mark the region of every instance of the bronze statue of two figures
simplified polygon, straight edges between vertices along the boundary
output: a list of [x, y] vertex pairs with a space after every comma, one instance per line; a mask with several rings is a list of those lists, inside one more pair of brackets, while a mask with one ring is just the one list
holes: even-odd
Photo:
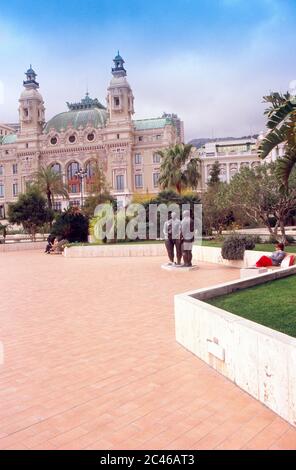
[[[177, 218], [177, 214], [173, 212], [169, 215], [169, 219], [165, 222], [163, 230], [165, 239], [165, 243], [170, 263], [177, 266], [192, 267], [192, 247], [194, 239], [193, 230], [193, 220], [191, 219], [189, 211], [184, 211], [182, 222]], [[176, 252], [176, 262], [174, 261], [175, 257], [175, 250]], [[181, 263], [183, 256], [183, 266]]]

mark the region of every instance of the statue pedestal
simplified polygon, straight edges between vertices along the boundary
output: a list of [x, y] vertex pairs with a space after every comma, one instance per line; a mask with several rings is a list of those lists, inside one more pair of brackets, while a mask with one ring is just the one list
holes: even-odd
[[169, 271], [180, 272], [184, 272], [193, 271], [198, 269], [198, 266], [194, 265], [190, 267], [182, 265], [177, 265], [169, 263], [167, 263], [161, 265], [161, 268], [166, 270]]

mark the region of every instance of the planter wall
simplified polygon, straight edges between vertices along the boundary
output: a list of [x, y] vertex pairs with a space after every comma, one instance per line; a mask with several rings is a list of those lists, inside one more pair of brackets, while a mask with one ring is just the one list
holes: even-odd
[[166, 250], [164, 244], [142, 244], [129, 244], [107, 245], [79, 246], [66, 247], [64, 251], [64, 256], [68, 258], [74, 258], [105, 257], [126, 257], [161, 256], [166, 256]]
[[24, 242], [10, 243], [0, 244], [0, 253], [5, 252], [25, 251], [30, 250], [35, 250], [44, 251], [47, 243], [46, 241], [37, 242]]
[[[96, 257], [118, 257], [141, 256], [167, 256], [166, 249], [164, 243], [155, 244], [143, 243], [137, 244], [100, 245], [80, 246], [75, 246], [67, 247], [64, 251], [64, 256], [73, 258]], [[221, 248], [209, 247], [194, 245], [193, 248], [193, 260], [196, 262], [203, 261], [218, 264], [222, 264], [226, 266], [239, 268], [254, 265], [260, 256], [265, 255], [271, 255], [267, 252], [245, 251], [244, 261], [232, 261], [224, 260], [221, 255]]]
[[296, 273], [296, 266], [291, 267], [245, 280], [234, 281], [209, 288], [198, 290], [175, 296], [175, 317], [176, 339], [183, 346], [272, 410], [295, 426], [296, 422], [296, 339], [263, 326], [208, 304], [204, 300], [269, 281]]
[[219, 264], [222, 264], [226, 266], [240, 268], [244, 267], [248, 267], [254, 265], [259, 258], [264, 255], [268, 256], [272, 253], [269, 252], [246, 250], [244, 254], [244, 260], [223, 260], [221, 253], [221, 248], [215, 247], [210, 247], [199, 245], [194, 245], [192, 253], [193, 253], [193, 260], [197, 261], [201, 261]]

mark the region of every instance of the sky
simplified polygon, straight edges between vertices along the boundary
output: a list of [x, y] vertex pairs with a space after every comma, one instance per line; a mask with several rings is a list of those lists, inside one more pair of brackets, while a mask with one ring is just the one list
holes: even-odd
[[47, 2], [31, 0], [9, 0], [0, 5], [0, 122], [16, 122], [18, 118], [18, 99], [22, 90], [24, 73], [31, 63], [37, 74], [46, 108], [46, 119], [66, 110], [66, 101], [79, 101], [88, 89], [91, 97], [97, 97], [104, 105], [111, 74], [112, 60], [119, 49], [124, 59], [129, 81], [135, 97], [135, 119], [157, 117], [165, 111], [177, 113], [184, 122], [186, 140], [203, 137], [241, 136], [263, 131], [265, 121], [262, 97], [272, 91], [286, 92], [291, 82], [296, 79], [295, 40], [296, 0], [78, 0], [51, 0]]

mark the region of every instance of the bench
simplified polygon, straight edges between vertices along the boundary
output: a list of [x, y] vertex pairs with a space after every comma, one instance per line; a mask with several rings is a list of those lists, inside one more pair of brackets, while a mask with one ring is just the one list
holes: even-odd
[[282, 262], [279, 266], [261, 267], [252, 266], [248, 267], [241, 268], [240, 271], [240, 277], [241, 279], [258, 276], [259, 275], [265, 273], [274, 271], [283, 268], [287, 268], [294, 265], [295, 263], [295, 254], [293, 254], [287, 253], [287, 254]]

